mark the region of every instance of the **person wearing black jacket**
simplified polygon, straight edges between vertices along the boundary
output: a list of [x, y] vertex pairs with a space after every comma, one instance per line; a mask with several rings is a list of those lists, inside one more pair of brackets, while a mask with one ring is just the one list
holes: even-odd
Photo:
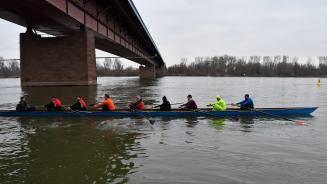
[[19, 102], [16, 107], [16, 111], [19, 112], [27, 112], [34, 111], [37, 109], [34, 107], [29, 107], [26, 101], [25, 97], [21, 97]]
[[171, 111], [171, 105], [169, 101], [168, 101], [166, 96], [163, 96], [162, 101], [163, 99], [163, 103], [160, 105], [153, 107], [156, 108], [160, 108], [161, 111]]

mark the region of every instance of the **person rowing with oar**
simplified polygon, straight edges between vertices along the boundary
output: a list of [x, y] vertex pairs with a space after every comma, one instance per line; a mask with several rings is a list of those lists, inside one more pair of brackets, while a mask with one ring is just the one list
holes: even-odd
[[155, 122], [155, 120], [151, 119], [150, 119], [146, 116], [149, 116], [149, 113], [145, 111], [142, 111], [145, 109], [145, 105], [143, 100], [141, 96], [137, 95], [139, 96], [134, 97], [136, 98], [136, 102], [132, 104], [127, 105], [127, 107], [129, 110], [134, 112], [138, 116], [144, 118], [149, 121], [149, 122], [152, 126]]
[[16, 111], [19, 112], [29, 112], [34, 111], [37, 109], [34, 107], [29, 107], [26, 101], [26, 99], [23, 95], [20, 99], [20, 100], [16, 107]]
[[103, 102], [100, 104], [93, 106], [96, 108], [102, 108], [103, 111], [115, 111], [116, 108], [114, 102], [113, 102], [108, 94], [105, 94], [104, 97], [105, 98], [104, 102]]
[[244, 96], [244, 100], [240, 102], [235, 104], [233, 103], [230, 105], [235, 106], [241, 107], [239, 108], [242, 110], [253, 110], [254, 108], [254, 103], [252, 99], [250, 98], [249, 94], [245, 94]]
[[260, 113], [270, 116], [274, 117], [288, 121], [292, 122], [298, 125], [305, 125], [307, 124], [303, 121], [299, 120], [294, 120], [277, 115], [272, 113], [266, 112], [262, 110], [258, 110], [254, 108], [254, 103], [253, 101], [248, 94], [245, 94], [244, 97], [245, 99], [242, 101], [236, 104], [232, 103], [231, 105], [240, 107], [241, 110], [251, 110]]
[[162, 104], [154, 107], [152, 108], [160, 108], [160, 111], [171, 111], [171, 105], [169, 101], [168, 101], [166, 96], [163, 96], [162, 101], [164, 102]]
[[77, 111], [86, 111], [87, 105], [86, 103], [81, 96], [77, 96], [76, 99], [76, 103], [71, 106], [70, 109], [70, 110]]
[[197, 105], [195, 101], [193, 100], [192, 95], [189, 95], [187, 96], [188, 102], [184, 104], [179, 107], [180, 109], [189, 110], [197, 110]]
[[206, 106], [211, 107], [212, 107], [212, 110], [215, 111], [225, 111], [226, 109], [226, 102], [218, 95], [217, 94], [216, 99], [217, 101]]
[[144, 110], [145, 107], [144, 102], [141, 97], [142, 96], [136, 96], [135, 99], [136, 97], [136, 102], [127, 106], [129, 108], [127, 109], [134, 110]]
[[47, 111], [62, 111], [62, 104], [60, 100], [55, 96], [52, 96], [51, 101], [50, 103], [45, 105], [45, 106], [47, 109]]

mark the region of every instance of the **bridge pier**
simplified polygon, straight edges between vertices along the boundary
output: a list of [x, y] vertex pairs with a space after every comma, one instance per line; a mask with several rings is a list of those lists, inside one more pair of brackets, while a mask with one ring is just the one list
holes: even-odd
[[153, 66], [140, 66], [139, 69], [139, 77], [142, 79], [152, 79], [156, 78], [156, 68]]
[[35, 34], [27, 32], [20, 34], [21, 81], [22, 86], [65, 86], [72, 85], [76, 86], [81, 85], [96, 85], [97, 81], [97, 76], [95, 56], [95, 35], [91, 32], [77, 32], [69, 36], [61, 37], [41, 37]]
[[161, 77], [165, 76], [167, 72], [167, 68], [166, 65], [163, 65], [157, 68], [156, 69], [156, 77]]

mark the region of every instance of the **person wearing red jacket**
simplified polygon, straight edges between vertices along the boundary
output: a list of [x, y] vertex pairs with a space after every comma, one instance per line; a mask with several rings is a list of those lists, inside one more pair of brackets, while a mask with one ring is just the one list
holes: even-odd
[[85, 111], [87, 107], [86, 103], [81, 96], [77, 96], [76, 98], [77, 102], [70, 107], [71, 110], [81, 111]]
[[62, 105], [61, 101], [56, 97], [54, 95], [51, 99], [51, 102], [50, 103], [45, 105], [45, 106], [47, 109], [47, 111], [62, 111]]
[[141, 97], [142, 96], [136, 96], [136, 102], [132, 104], [131, 104], [127, 107], [132, 110], [144, 110], [144, 102]]

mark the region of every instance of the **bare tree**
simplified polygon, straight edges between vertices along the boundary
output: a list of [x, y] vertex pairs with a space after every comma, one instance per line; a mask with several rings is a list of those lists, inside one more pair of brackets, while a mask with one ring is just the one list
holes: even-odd
[[119, 59], [115, 59], [113, 65], [113, 70], [118, 71], [123, 71], [124, 67], [122, 63]]

